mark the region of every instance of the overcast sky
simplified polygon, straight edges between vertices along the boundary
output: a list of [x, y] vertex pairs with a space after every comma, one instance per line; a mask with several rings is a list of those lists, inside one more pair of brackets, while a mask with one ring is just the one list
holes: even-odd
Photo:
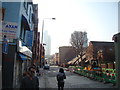
[[[44, 19], [44, 25], [44, 30], [47, 30], [49, 35], [51, 36], [51, 54], [53, 54], [58, 51], [59, 46], [65, 46], [70, 45], [70, 41], [71, 33], [72, 33], [76, 30], [77, 31], [86, 31], [88, 34], [88, 40], [91, 41], [112, 41], [112, 36], [118, 32], [118, 3], [112, 1], [118, 1], [116, 0], [104, 0], [104, 2], [98, 2], [98, 0], [89, 0], [89, 2], [86, 0], [32, 0], [35, 2], [33, 3], [38, 3], [39, 11], [39, 31], [41, 31], [42, 25], [42, 21]], [[45, 19], [43, 18], [56, 18], [56, 20], [49, 19]]]

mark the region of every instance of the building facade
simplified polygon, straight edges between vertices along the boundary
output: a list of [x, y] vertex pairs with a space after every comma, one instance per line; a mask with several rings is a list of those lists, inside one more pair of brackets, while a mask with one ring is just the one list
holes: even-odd
[[[120, 87], [120, 30], [117, 34], [113, 35], [113, 38], [112, 39], [114, 40], [115, 48], [115, 56], [116, 66], [115, 64], [116, 72], [116, 77], [117, 75], [116, 80], [116, 87], [118, 87], [120, 89], [119, 85]], [[119, 3], [119, 9], [120, 7], [120, 1]], [[120, 14], [120, 11], [119, 12]]]
[[61, 46], [63, 47], [59, 47], [59, 63], [60, 65], [65, 64], [71, 60], [75, 57], [76, 57], [76, 51], [74, 47], [70, 46]]
[[34, 64], [39, 65], [40, 61], [40, 32], [38, 32], [38, 20], [39, 22], [38, 15], [38, 4], [34, 4], [33, 6], [34, 16], [34, 33], [33, 46], [33, 50], [32, 48], [33, 53], [32, 56], [33, 54], [32, 59], [33, 59], [33, 63], [36, 63]]
[[59, 65], [59, 53], [55, 53], [53, 56], [53, 61], [55, 65]]
[[[2, 22], [3, 22], [2, 26], [3, 26], [1, 33], [2, 32], [1, 38], [0, 39], [2, 43], [3, 41], [2, 37], [6, 35], [9, 41], [7, 49], [8, 49], [7, 53], [3, 53], [2, 64], [2, 77], [3, 75], [2, 83], [3, 81], [2, 87], [5, 88], [18, 88], [20, 85], [21, 79], [22, 81], [22, 76], [23, 72], [27, 70], [26, 66], [27, 67], [30, 66], [33, 61], [32, 60], [32, 49], [34, 36], [35, 20], [34, 20], [35, 18], [33, 6], [33, 4], [32, 0], [29, 0], [29, 2], [26, 0], [21, 0], [21, 2], [2, 2], [3, 15]], [[4, 44], [3, 45], [4, 47]]]
[[90, 61], [91, 60], [95, 58], [98, 60], [102, 60], [104, 62], [111, 62], [115, 61], [115, 56], [114, 52], [115, 54], [114, 43], [113, 42], [109, 42], [97, 41], [91, 41], [90, 40], [89, 45], [86, 51], [86, 59]]
[[43, 43], [46, 44], [45, 47], [45, 54], [46, 58], [50, 56], [51, 54], [51, 38], [47, 31], [45, 29], [43, 37]]

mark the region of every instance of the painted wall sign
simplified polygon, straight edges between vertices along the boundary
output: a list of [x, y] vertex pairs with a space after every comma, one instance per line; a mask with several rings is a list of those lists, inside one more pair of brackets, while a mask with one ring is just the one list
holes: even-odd
[[17, 23], [11, 22], [2, 22], [2, 29], [0, 29], [0, 41], [4, 40], [3, 39], [3, 36], [6, 35], [9, 41], [9, 42], [13, 42], [13, 39], [16, 39], [16, 35], [18, 27]]

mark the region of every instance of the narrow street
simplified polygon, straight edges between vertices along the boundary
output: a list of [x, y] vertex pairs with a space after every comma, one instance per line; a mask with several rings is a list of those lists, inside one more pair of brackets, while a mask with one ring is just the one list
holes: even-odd
[[[104, 89], [113, 90], [118, 88], [120, 90], [120, 29], [119, 25], [120, 21], [120, 4], [119, 0], [103, 0], [101, 3], [101, 0], [1, 0], [0, 3], [1, 7], [0, 8], [0, 20], [1, 24], [0, 31], [0, 64], [0, 90], [15, 88], [19, 89], [24, 88], [34, 88], [39, 86], [40, 90], [45, 89], [58, 89], [57, 81], [56, 77], [59, 71], [59, 66], [66, 67], [70, 66], [68, 70], [73, 70], [77, 73], [70, 72], [64, 67], [66, 76], [64, 88], [67, 90], [76, 88], [79, 90], [84, 89], [88, 89], [88, 88], [97, 90], [98, 89]], [[36, 68], [35, 77], [39, 67], [41, 75], [37, 77], [39, 78], [39, 85], [37, 81], [32, 78], [32, 73]], [[45, 70], [41, 67], [49, 67], [49, 65], [60, 65], [58, 66], [50, 66], [50, 70]]]
[[[73, 88], [104, 88], [102, 89], [107, 88], [111, 89], [109, 88], [114, 88], [116, 87], [111, 85], [113, 84], [104, 84], [103, 82], [99, 82], [97, 81], [91, 80], [83, 76], [78, 75], [74, 73], [67, 71], [65, 71], [67, 79], [66, 77], [65, 82], [65, 87], [63, 87], [67, 89], [70, 88], [68, 89]], [[39, 77], [39, 81], [40, 83], [39, 87], [42, 88], [57, 88], [57, 83], [56, 76], [58, 72], [59, 68], [60, 67], [55, 66], [52, 66], [51, 65], [50, 70], [41, 70], [43, 73], [43, 75]]]

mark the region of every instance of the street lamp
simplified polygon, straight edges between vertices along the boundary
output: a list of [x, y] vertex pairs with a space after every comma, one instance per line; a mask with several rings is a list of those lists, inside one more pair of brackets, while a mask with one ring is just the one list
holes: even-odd
[[55, 20], [57, 18], [44, 18], [42, 24], [42, 35], [41, 40], [41, 44], [43, 44], [43, 36], [44, 24], [44, 20], [46, 19], [50, 19]]
[[[44, 20], [47, 19], [55, 20], [57, 18], [44, 18], [42, 22], [42, 29], [41, 42], [41, 48], [40, 59], [42, 60], [42, 56], [43, 58], [42, 53], [43, 50], [42, 50], [44, 46], [43, 41], [43, 36], [44, 24]], [[42, 66], [42, 62], [41, 63], [41, 68]], [[43, 62], [44, 62], [44, 61], [43, 60]]]

